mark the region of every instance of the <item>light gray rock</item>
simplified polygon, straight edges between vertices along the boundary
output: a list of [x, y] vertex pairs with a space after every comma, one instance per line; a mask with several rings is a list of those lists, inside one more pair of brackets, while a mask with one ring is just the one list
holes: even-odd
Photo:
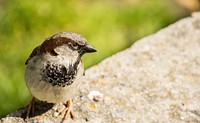
[[[120, 122], [132, 123], [136, 122], [147, 123], [159, 123], [163, 122], [176, 123], [174, 122], [183, 123], [196, 123], [200, 122], [200, 12], [192, 14], [192, 16], [181, 20], [160, 31], [157, 33], [142, 39], [129, 48], [108, 58], [97, 65], [87, 70], [82, 86], [73, 101], [76, 120], [74, 121], [69, 118], [65, 121], [66, 123], [71, 122], [81, 123], [85, 122], [94, 123], [109, 123]], [[28, 119], [27, 122], [31, 122], [33, 123], [37, 122], [41, 123], [46, 122], [60, 122], [62, 116], [58, 116], [57, 109], [62, 109], [63, 105], [62, 104], [58, 104], [44, 113]], [[23, 109], [0, 120], [4, 123], [15, 122], [24, 122], [20, 115], [25, 111]], [[97, 91], [97, 100], [88, 99], [88, 93]], [[38, 111], [46, 106], [40, 106], [38, 101]], [[100, 96], [98, 98], [98, 92]]]

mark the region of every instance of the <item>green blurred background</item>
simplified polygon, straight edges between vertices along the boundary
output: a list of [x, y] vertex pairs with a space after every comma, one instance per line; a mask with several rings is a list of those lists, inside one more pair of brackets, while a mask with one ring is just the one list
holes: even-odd
[[98, 49], [98, 53], [83, 56], [84, 62], [87, 68], [98, 63], [102, 60], [119, 51], [131, 46], [136, 40], [153, 33], [184, 17], [189, 16], [191, 12], [199, 10], [199, 1], [193, 2], [196, 0], [183, 0], [189, 3], [181, 2], [178, 0], [100, 0], [58, 0], [43, 0], [39, 1], [17, 0], [0, 0], [0, 117], [4, 116], [8, 113], [16, 110], [26, 105], [31, 97], [25, 84], [24, 78], [25, 62], [34, 47], [41, 44], [44, 40], [46, 38], [58, 32], [65, 31], [73, 31], [81, 34], [94, 46]]

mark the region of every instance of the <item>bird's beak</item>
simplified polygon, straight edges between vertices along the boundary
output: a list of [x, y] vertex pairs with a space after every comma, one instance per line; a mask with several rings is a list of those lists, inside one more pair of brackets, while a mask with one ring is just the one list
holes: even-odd
[[87, 44], [83, 49], [84, 54], [85, 53], [88, 53], [97, 52], [97, 51], [94, 47], [89, 44]]

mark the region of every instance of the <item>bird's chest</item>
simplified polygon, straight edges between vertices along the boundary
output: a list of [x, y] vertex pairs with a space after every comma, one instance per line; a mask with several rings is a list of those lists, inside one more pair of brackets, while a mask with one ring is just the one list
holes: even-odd
[[83, 65], [80, 61], [79, 59], [75, 60], [64, 59], [62, 58], [58, 59], [48, 58], [49, 59], [41, 58], [36, 58], [38, 59], [34, 59], [30, 60], [28, 65], [27, 66], [25, 76], [26, 83], [29, 89], [33, 96], [40, 100], [55, 103], [59, 102], [63, 102], [69, 99], [74, 95], [78, 88], [79, 88], [84, 71], [84, 69]]
[[78, 66], [79, 62], [71, 63], [66, 64], [68, 63], [63, 64], [65, 63], [60, 64], [62, 63], [56, 63], [48, 61], [44, 64], [43, 68], [41, 68], [41, 72], [42, 80], [52, 85], [53, 86], [55, 86], [64, 87], [72, 84], [75, 79], [77, 75], [78, 70]]

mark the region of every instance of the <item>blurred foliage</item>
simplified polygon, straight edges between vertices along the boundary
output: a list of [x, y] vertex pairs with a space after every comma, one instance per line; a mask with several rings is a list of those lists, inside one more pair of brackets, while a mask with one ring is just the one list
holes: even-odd
[[30, 99], [30, 95], [24, 81], [24, 76], [25, 62], [34, 47], [41, 44], [44, 40], [46, 38], [58, 32], [65, 31], [73, 31], [81, 34], [94, 46], [98, 49], [98, 53], [91, 54], [84, 56], [83, 60], [87, 68], [97, 63], [116, 52], [131, 46], [132, 43], [140, 38], [153, 33], [175, 21], [189, 14], [171, 1], [153, 0], [122, 0], [124, 1], [116, 0], [84, 0], [80, 1], [76, 0], [43, 0], [39, 1], [21, 0], [0, 0], [0, 75], [0, 117], [8, 113], [26, 105]]

